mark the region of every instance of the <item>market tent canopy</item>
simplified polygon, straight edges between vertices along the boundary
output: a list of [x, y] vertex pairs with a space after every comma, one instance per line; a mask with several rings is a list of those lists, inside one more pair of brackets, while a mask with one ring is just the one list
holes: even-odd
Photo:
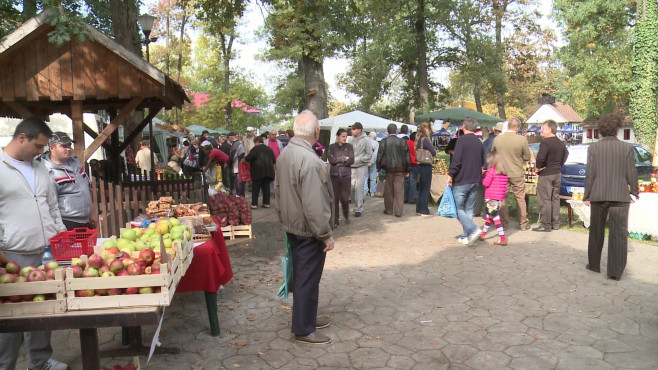
[[208, 131], [211, 136], [215, 136], [221, 134], [228, 134], [226, 133], [230, 132], [223, 129], [213, 129], [209, 128], [199, 125], [193, 124], [186, 127], [197, 137], [201, 136], [203, 131]]
[[415, 116], [415, 122], [418, 123], [426, 121], [441, 120], [448, 120], [452, 123], [460, 123], [467, 118], [474, 118], [481, 126], [492, 127], [498, 122], [505, 121], [503, 119], [468, 109], [464, 108], [450, 108]]
[[541, 128], [540, 127], [535, 125], [531, 125], [531, 126], [527, 128], [524, 132], [537, 133], [541, 132]]
[[[153, 125], [153, 139], [158, 146], [162, 159], [166, 162], [169, 157], [169, 148], [167, 144], [167, 140], [171, 137], [175, 137], [179, 138], [182, 137], [186, 137], [187, 135], [183, 133], [175, 131], [170, 131], [157, 126], [160, 125]], [[142, 132], [143, 137], [147, 137], [150, 135], [148, 126]]]
[[449, 137], [452, 135], [451, 132], [444, 128], [440, 128], [442, 129], [432, 134], [432, 137], [442, 136]]
[[[363, 111], [356, 110], [354, 111], [338, 115], [320, 120], [320, 130], [331, 130], [331, 137], [332, 139], [339, 128], [347, 128], [356, 122], [360, 122], [363, 126], [363, 132], [378, 131], [386, 131], [388, 125], [392, 123], [396, 124], [399, 130], [401, 126], [406, 123], [397, 122], [393, 120], [386, 119], [381, 117], [363, 112]], [[408, 124], [410, 131], [416, 131], [417, 127], [414, 125]]]

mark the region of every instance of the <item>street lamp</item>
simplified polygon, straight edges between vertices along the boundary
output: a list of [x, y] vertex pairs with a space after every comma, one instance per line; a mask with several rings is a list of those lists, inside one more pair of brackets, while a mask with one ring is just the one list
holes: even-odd
[[153, 27], [154, 22], [157, 17], [150, 15], [146, 14], [141, 16], [137, 17], [137, 21], [143, 32], [145, 39], [143, 43], [146, 45], [146, 52], [147, 62], [150, 62], [149, 53], [149, 43], [157, 41], [157, 37], [151, 38], [149, 37]]

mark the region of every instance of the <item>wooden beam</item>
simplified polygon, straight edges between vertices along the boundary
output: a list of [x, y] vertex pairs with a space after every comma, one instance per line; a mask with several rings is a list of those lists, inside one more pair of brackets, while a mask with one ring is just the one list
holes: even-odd
[[156, 109], [150, 109], [148, 114], [140, 124], [136, 126], [134, 130], [130, 133], [128, 137], [124, 139], [124, 142], [120, 144], [118, 148], [119, 152], [123, 152], [128, 145], [139, 135], [148, 124], [163, 107], [160, 107]]
[[85, 151], [84, 154], [85, 158], [89, 158], [102, 144], [109, 136], [112, 132], [118, 128], [119, 124], [124, 122], [141, 102], [142, 102], [143, 98], [141, 97], [133, 97], [128, 104], [121, 109], [121, 111], [117, 117], [111, 121], [109, 125], [98, 135]]
[[75, 100], [71, 102], [71, 112], [72, 128], [74, 145], [73, 152], [81, 163], [86, 163], [86, 158], [90, 158], [85, 155], [85, 144], [83, 126], [83, 113], [82, 108], [83, 102], [81, 101]]
[[4, 103], [8, 106], [18, 114], [24, 119], [32, 117], [39, 117], [30, 111], [30, 110], [19, 103], [14, 101], [5, 101]]
[[98, 133], [97, 133], [87, 125], [83, 122], [83, 128], [85, 133], [86, 133], [94, 139], [98, 136]]

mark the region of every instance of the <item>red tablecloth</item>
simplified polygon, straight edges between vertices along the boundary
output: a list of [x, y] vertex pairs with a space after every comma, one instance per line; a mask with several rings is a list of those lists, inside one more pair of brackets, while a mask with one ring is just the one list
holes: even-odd
[[227, 248], [221, 231], [212, 233], [212, 239], [194, 248], [194, 256], [190, 266], [180, 282], [176, 290], [178, 292], [204, 291], [207, 292], [217, 292], [220, 286], [225, 284], [233, 278], [233, 273]]

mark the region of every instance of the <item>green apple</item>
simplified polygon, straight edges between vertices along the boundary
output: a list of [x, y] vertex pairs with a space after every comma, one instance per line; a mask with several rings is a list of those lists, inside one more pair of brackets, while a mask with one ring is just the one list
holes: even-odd
[[172, 227], [174, 226], [178, 226], [180, 225], [180, 221], [176, 218], [173, 218], [173, 217], [169, 219], [169, 222]]
[[164, 241], [165, 248], [170, 248], [172, 247], [172, 243], [173, 243], [171, 239], [166, 239], [162, 240]]
[[144, 230], [143, 234], [146, 235], [150, 235], [148, 236], [155, 234], [155, 229], [153, 228], [148, 228]]
[[139, 228], [134, 228], [133, 230], [135, 231], [136, 235], [137, 238], [141, 237], [142, 234], [143, 236], [143, 229]]
[[135, 250], [139, 251], [140, 250], [146, 248], [150, 247], [148, 246], [150, 245], [145, 242], [146, 241], [138, 240], [139, 241], [135, 242]]
[[132, 254], [133, 250], [132, 248], [126, 247], [121, 249], [120, 250], [120, 251], [125, 253], [130, 256]]
[[174, 226], [170, 231], [170, 238], [175, 240], [176, 239], [182, 239], [183, 237], [184, 231], [182, 227], [178, 226]]
[[148, 227], [150, 229], [151, 229], [155, 230], [156, 226], [157, 226], [155, 222], [153, 222], [149, 224]]
[[151, 236], [150, 235], [152, 234], [142, 234], [139, 238], [139, 240], [144, 242], [147, 243], [149, 242]]
[[155, 250], [159, 250], [160, 246], [160, 238], [156, 236], [157, 237], [153, 237], [150, 239], [149, 246], [150, 248]]
[[123, 229], [121, 233], [121, 238], [127, 239], [131, 241], [135, 241], [137, 238], [137, 234], [135, 230], [136, 229]]
[[169, 225], [167, 221], [159, 221], [157, 225], [157, 230], [161, 232], [163, 235], [168, 233], [169, 231]]
[[116, 242], [118, 248], [121, 250], [125, 248], [131, 248], [132, 250], [134, 242], [128, 239], [124, 238], [118, 238]]
[[117, 247], [117, 244], [115, 240], [110, 239], [103, 242], [102, 244], [105, 250], [109, 249], [113, 247]]

